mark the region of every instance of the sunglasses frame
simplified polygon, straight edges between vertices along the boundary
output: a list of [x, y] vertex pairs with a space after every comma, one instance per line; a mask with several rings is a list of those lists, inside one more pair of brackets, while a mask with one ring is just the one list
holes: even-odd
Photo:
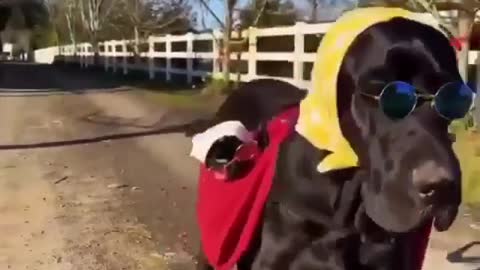
[[237, 147], [231, 160], [230, 160], [225, 163], [215, 166], [206, 168], [209, 171], [216, 172], [217, 178], [225, 180], [230, 179], [234, 176], [231, 175], [232, 171], [232, 167], [237, 163], [241, 162], [245, 162], [257, 159], [261, 153], [261, 150], [256, 141], [253, 141], [241, 144]]
[[[415, 98], [415, 102], [410, 111], [406, 115], [398, 119], [402, 119], [410, 115], [415, 109], [418, 103], [419, 98], [427, 100], [431, 102], [431, 105], [440, 116], [445, 119], [450, 121], [458, 119], [456, 118], [454, 119], [447, 117], [441, 113], [436, 105], [435, 100], [439, 93], [449, 85], [455, 83], [459, 83], [456, 81], [452, 81], [454, 82], [449, 82], [444, 84], [437, 90], [435, 94], [421, 94], [414, 91]], [[395, 83], [399, 83], [406, 84], [410, 86], [416, 90], [422, 90], [417, 88], [412, 85], [402, 81], [393, 81], [386, 84], [382, 89], [379, 95], [375, 95], [366, 93], [361, 91], [358, 92], [364, 96], [369, 97], [377, 101], [382, 108], [381, 98], [387, 88]], [[476, 97], [476, 93], [471, 89], [466, 84], [462, 82], [462, 84], [468, 87], [472, 93], [472, 96], [469, 107], [469, 112], [473, 109]], [[385, 111], [382, 109], [383, 113]], [[463, 119], [466, 115], [462, 117]]]

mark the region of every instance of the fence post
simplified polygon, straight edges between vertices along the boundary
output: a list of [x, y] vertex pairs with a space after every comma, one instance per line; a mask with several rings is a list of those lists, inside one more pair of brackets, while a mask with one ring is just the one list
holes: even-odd
[[248, 31], [248, 79], [249, 81], [255, 78], [257, 73], [256, 65], [257, 59], [256, 55], [257, 53], [257, 35], [256, 31], [257, 29], [253, 27], [250, 27]]
[[116, 58], [117, 56], [116, 51], [116, 47], [117, 41], [112, 41], [112, 67], [113, 73], [116, 73], [117, 67], [117, 63]]
[[85, 56], [86, 49], [85, 45], [83, 43], [78, 46], [80, 50], [80, 56], [81, 66], [82, 68], [86, 68], [86, 54]]
[[149, 79], [152, 80], [155, 78], [155, 69], [156, 71], [155, 62], [155, 58], [154, 54], [155, 52], [154, 45], [154, 41], [152, 36], [149, 36], [148, 39], [148, 56], [147, 54], [148, 59], [148, 63]]
[[[102, 44], [104, 49], [103, 53], [104, 67], [105, 71], [108, 71], [109, 64], [108, 53], [109, 55], [108, 50], [108, 44], [107, 42], [103, 42], [103, 44]], [[100, 49], [99, 50], [100, 52]]]
[[122, 46], [122, 52], [123, 56], [122, 59], [122, 63], [123, 75], [127, 75], [128, 74], [127, 61], [128, 51], [127, 46], [127, 42], [126, 40], [122, 40], [121, 42]]
[[78, 47], [80, 50], [80, 57], [81, 67], [85, 69], [87, 66], [86, 47], [84, 43], [80, 44], [79, 43]]
[[91, 58], [92, 58], [90, 54], [90, 44], [88, 43], [84, 43], [85, 49], [85, 60], [86, 58], [85, 62], [86, 68], [89, 68], [91, 65]]
[[86, 43], [88, 55], [88, 66], [94, 65], [94, 53], [95, 55], [92, 44], [88, 43]]
[[294, 37], [294, 49], [293, 72], [293, 78], [297, 85], [297, 86], [301, 86], [303, 81], [303, 69], [304, 65], [303, 61], [304, 47], [304, 35], [302, 31], [302, 30], [305, 26], [305, 22], [297, 22], [295, 25], [294, 30], [295, 28]]
[[188, 84], [192, 84], [193, 80], [193, 57], [194, 59], [193, 46], [194, 37], [193, 33], [190, 32], [186, 34], [187, 42], [187, 53], [186, 51], [187, 57], [187, 82]]
[[171, 79], [171, 60], [170, 55], [172, 51], [171, 40], [171, 35], [169, 34], [167, 34], [165, 40], [166, 52], [166, 56], [165, 61], [166, 59], [165, 77], [167, 82], [169, 82]]
[[82, 52], [83, 52], [83, 48], [82, 44], [77, 44], [76, 47], [78, 57], [78, 61], [81, 69], [85, 68], [84, 67], [84, 58]]
[[68, 47], [68, 63], [71, 63], [72, 62], [71, 49], [72, 46], [70, 44]]
[[213, 33], [212, 43], [213, 57], [212, 59], [213, 63], [213, 72], [214, 74], [220, 72], [220, 65], [219, 61], [220, 49], [218, 42], [220, 39], [218, 38], [221, 34], [219, 30], [214, 30]]

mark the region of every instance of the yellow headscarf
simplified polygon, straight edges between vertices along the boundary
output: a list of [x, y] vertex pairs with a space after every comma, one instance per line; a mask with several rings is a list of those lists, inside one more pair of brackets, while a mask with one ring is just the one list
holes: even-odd
[[300, 114], [296, 128], [297, 132], [303, 136], [318, 149], [324, 149], [332, 152], [318, 165], [317, 170], [321, 172], [358, 166], [358, 158], [341, 131], [337, 108], [337, 79], [343, 59], [349, 47], [353, 42], [355, 38], [369, 27], [375, 24], [388, 21], [393, 18], [400, 17], [416, 21], [433, 27], [442, 32], [436, 20], [429, 14], [415, 13], [399, 8], [372, 7], [356, 9], [345, 13], [332, 25], [323, 38], [317, 51], [312, 73], [313, 87], [300, 105]]

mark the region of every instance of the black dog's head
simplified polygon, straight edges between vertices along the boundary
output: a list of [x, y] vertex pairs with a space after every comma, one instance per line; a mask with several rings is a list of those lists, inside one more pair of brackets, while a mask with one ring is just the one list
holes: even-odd
[[439, 115], [429, 102], [419, 102], [413, 112], [403, 119], [394, 120], [388, 117], [380, 108], [378, 101], [362, 94], [379, 95], [383, 88], [378, 82], [404, 81], [433, 95], [445, 83], [462, 80], [459, 74], [454, 50], [445, 36], [432, 27], [406, 19], [396, 18], [389, 21], [374, 25], [360, 34], [352, 44], [343, 61], [338, 80], [338, 88], [341, 96], [338, 100], [339, 115], [343, 133], [358, 155], [361, 167], [368, 176], [362, 187], [362, 194], [368, 216], [376, 223], [385, 229], [396, 232], [407, 232], [433, 216], [436, 229], [440, 231], [448, 229], [456, 217], [461, 199], [461, 175], [459, 163], [454, 153], [448, 131], [449, 121]]

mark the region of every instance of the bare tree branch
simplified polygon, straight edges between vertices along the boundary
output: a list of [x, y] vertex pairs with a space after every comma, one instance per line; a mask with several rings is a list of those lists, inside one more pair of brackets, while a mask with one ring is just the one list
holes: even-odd
[[221, 28], [225, 28], [225, 24], [219, 18], [216, 14], [210, 7], [206, 1], [207, 0], [198, 0], [204, 7], [205, 8], [209, 11], [210, 15], [212, 15], [217, 22], [218, 23], [221, 25]]

